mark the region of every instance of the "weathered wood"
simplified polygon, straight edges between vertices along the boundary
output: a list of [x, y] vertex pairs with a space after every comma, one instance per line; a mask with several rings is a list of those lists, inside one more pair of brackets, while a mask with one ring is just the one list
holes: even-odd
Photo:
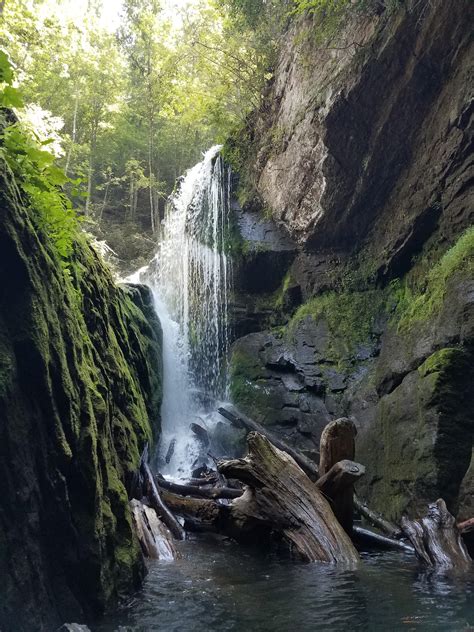
[[356, 429], [354, 423], [350, 420], [346, 418], [340, 418], [327, 424], [323, 430], [320, 440], [320, 449], [319, 476], [324, 476], [333, 466], [336, 463], [343, 460], [353, 460], [355, 453], [355, 443]]
[[455, 523], [455, 519], [448, 511], [444, 500], [439, 499], [434, 503], [428, 505], [428, 511], [426, 516], [417, 520], [409, 520], [406, 516], [402, 518], [402, 529], [414, 547], [417, 557], [429, 566], [449, 568], [454, 568], [461, 570], [472, 568], [472, 560], [462, 540], [460, 532]]
[[353, 532], [359, 539], [372, 545], [381, 546], [385, 548], [392, 548], [415, 554], [414, 548], [408, 544], [399, 540], [382, 535], [358, 526], [353, 526]]
[[336, 517], [349, 535], [352, 533], [353, 519], [353, 494], [354, 484], [359, 478], [365, 474], [365, 466], [350, 460], [345, 459], [334, 464], [329, 471], [316, 482], [316, 485], [330, 502]]
[[324, 494], [331, 499], [335, 497], [340, 493], [348, 488], [352, 488], [355, 482], [365, 474], [365, 468], [363, 465], [350, 460], [345, 459], [334, 464], [328, 472], [317, 480], [316, 485], [320, 490]]
[[401, 529], [396, 525], [386, 519], [378, 513], [371, 509], [355, 495], [354, 498], [354, 507], [370, 524], [380, 529], [384, 533], [390, 537], [395, 538], [399, 538], [403, 536]]
[[147, 452], [145, 452], [140, 463], [140, 470], [144, 480], [145, 494], [151, 506], [154, 508], [158, 515], [171, 532], [176, 539], [181, 540], [185, 539], [185, 531], [168, 508], [166, 506], [162, 500], [149, 467], [146, 461], [147, 457]]
[[[354, 423], [345, 417], [329, 422], [323, 430], [320, 440], [319, 482], [323, 480], [320, 484], [328, 486], [325, 493], [330, 500], [334, 512], [339, 521], [348, 534], [352, 534], [354, 508], [353, 501], [354, 488], [353, 484], [356, 480], [351, 480], [349, 476], [344, 477], [348, 484], [338, 489], [333, 483], [330, 490], [330, 481], [326, 478], [331, 472], [331, 478], [336, 477], [336, 483], [338, 478], [344, 478], [342, 471], [333, 471], [334, 467], [339, 463], [345, 462], [349, 463], [353, 462], [355, 451], [355, 441], [356, 429]], [[361, 465], [360, 476], [366, 471]]]
[[250, 431], [257, 432], [265, 437], [275, 446], [280, 450], [290, 455], [309, 477], [313, 480], [318, 479], [318, 469], [315, 463], [305, 456], [298, 450], [294, 449], [266, 428], [257, 422], [239, 413], [238, 415], [221, 406], [218, 411], [221, 415], [227, 419], [235, 426], [239, 428], [244, 428]]
[[220, 505], [214, 500], [200, 498], [184, 497], [165, 490], [163, 490], [163, 500], [173, 512], [186, 519], [192, 518], [198, 520], [203, 524], [212, 525], [216, 527], [220, 514]]
[[153, 559], [171, 560], [177, 558], [178, 554], [173, 543], [173, 538], [171, 533], [161, 521], [158, 517], [155, 510], [136, 499], [131, 499], [130, 504], [132, 514], [132, 518], [136, 533], [142, 549], [144, 556]]
[[213, 486], [200, 486], [184, 484], [178, 484], [157, 476], [156, 481], [157, 485], [161, 488], [183, 496], [195, 496], [210, 499], [216, 499], [220, 498], [227, 499], [232, 499], [237, 498], [242, 495], [242, 490], [235, 489], [227, 487]]
[[474, 518], [470, 518], [470, 519], [464, 521], [457, 524], [457, 527], [459, 531], [460, 531], [462, 535], [472, 532], [474, 532]]
[[287, 547], [295, 556], [307, 561], [354, 563], [359, 559], [357, 552], [349, 538], [335, 517], [328, 502], [290, 455], [274, 446], [268, 438], [256, 432], [251, 432], [247, 438], [249, 453], [244, 459], [236, 459], [219, 463], [219, 470], [229, 477], [236, 478], [249, 486], [241, 497], [234, 500], [228, 508], [229, 522], [237, 526], [236, 531], [260, 530], [279, 533]]

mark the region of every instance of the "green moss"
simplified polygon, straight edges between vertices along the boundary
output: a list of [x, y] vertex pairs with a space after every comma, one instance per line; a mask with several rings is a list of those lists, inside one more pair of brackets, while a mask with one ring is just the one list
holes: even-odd
[[299, 307], [288, 326], [288, 335], [293, 335], [298, 325], [303, 319], [310, 317], [316, 320], [323, 317], [326, 321], [336, 350], [341, 342], [343, 349], [348, 352], [353, 352], [357, 346], [367, 341], [373, 333], [376, 319], [384, 313], [387, 301], [387, 294], [384, 290], [375, 289], [362, 292], [329, 292], [311, 299]]
[[258, 361], [250, 355], [241, 350], [237, 350], [231, 355], [230, 370], [230, 390], [231, 398], [235, 405], [243, 411], [254, 416], [259, 421], [263, 422], [267, 421], [275, 404], [273, 395], [268, 391], [265, 385], [265, 380], [262, 379], [261, 370], [257, 363]]
[[418, 369], [419, 374], [424, 377], [434, 373], [443, 373], [455, 363], [462, 352], [458, 348], [452, 347], [450, 348], [444, 348], [434, 353], [426, 359], [426, 360]]
[[[23, 557], [30, 559], [28, 584], [55, 585], [42, 561], [53, 555], [65, 586], [51, 595], [72, 593], [68, 598], [82, 604], [88, 613], [99, 613], [116, 599], [119, 591], [134, 589], [142, 565], [140, 551], [133, 532], [125, 484], [130, 474], [137, 466], [145, 443], [152, 443], [159, 430], [159, 411], [161, 399], [161, 342], [158, 324], [146, 290], [117, 288], [107, 270], [81, 236], [74, 243], [67, 270], [61, 265], [59, 254], [41, 228], [32, 221], [31, 210], [2, 197], [5, 188], [0, 187], [0, 203], [4, 211], [4, 219], [0, 225], [0, 282], [9, 301], [0, 307], [0, 410], [6, 414], [5, 439], [14, 449], [15, 469], [29, 471], [24, 493], [32, 514], [41, 512], [45, 533], [38, 533], [38, 543], [31, 536], [29, 523], [20, 516], [11, 516], [19, 536], [9, 543], [12, 557]], [[16, 487], [7, 485], [5, 492], [6, 506], [15, 504]], [[0, 561], [0, 573], [6, 576], [9, 571]]]
[[[408, 274], [405, 280], [392, 283], [392, 289], [397, 299], [397, 306], [394, 317], [400, 332], [408, 331], [417, 323], [424, 322], [441, 310], [449, 284], [456, 274], [470, 279], [474, 274], [474, 227], [471, 227], [460, 236], [455, 244], [435, 263], [429, 257], [417, 263], [415, 267], [418, 274]], [[419, 268], [422, 272], [420, 275]]]

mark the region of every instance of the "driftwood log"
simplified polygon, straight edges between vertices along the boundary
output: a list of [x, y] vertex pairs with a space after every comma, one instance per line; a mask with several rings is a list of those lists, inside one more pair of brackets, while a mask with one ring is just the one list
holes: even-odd
[[350, 460], [344, 459], [334, 464], [329, 471], [317, 480], [316, 485], [320, 490], [329, 500], [332, 508], [337, 519], [349, 535], [352, 535], [354, 507], [353, 506], [353, 493], [354, 485], [360, 477], [365, 474], [365, 466]]
[[379, 529], [390, 538], [400, 539], [403, 535], [402, 530], [396, 525], [386, 519], [377, 512], [371, 509], [355, 495], [354, 498], [354, 507], [370, 524]]
[[412, 544], [419, 559], [431, 567], [455, 568], [461, 570], [472, 568], [472, 560], [462, 540], [460, 532], [455, 523], [455, 519], [448, 511], [444, 500], [439, 499], [434, 503], [428, 505], [428, 511], [426, 516], [417, 520], [410, 520], [406, 517], [402, 518], [402, 529]]
[[318, 469], [315, 463], [308, 458], [299, 451], [293, 448], [262, 425], [251, 419], [241, 414], [237, 414], [225, 408], [221, 407], [217, 411], [236, 427], [245, 429], [251, 432], [256, 432], [267, 438], [269, 442], [284, 452], [290, 455], [307, 475], [313, 480], [318, 479]]
[[165, 526], [158, 517], [154, 509], [144, 504], [136, 499], [131, 499], [130, 505], [134, 527], [140, 543], [144, 556], [153, 559], [170, 560], [175, 559], [179, 556], [173, 542], [173, 537], [171, 533]]
[[264, 531], [278, 532], [284, 543], [294, 556], [306, 561], [355, 563], [359, 557], [350, 539], [335, 517], [329, 504], [316, 486], [309, 479], [291, 456], [273, 445], [268, 438], [256, 432], [252, 432], [247, 436], [248, 454], [245, 458], [226, 461], [219, 463], [219, 470], [227, 477], [238, 479], [248, 486], [243, 495], [233, 501], [227, 509], [229, 516], [229, 528], [235, 530], [237, 537], [239, 532]]
[[183, 528], [176, 519], [173, 514], [164, 503], [161, 498], [157, 487], [147, 462], [148, 454], [146, 449], [142, 456], [140, 466], [140, 472], [143, 478], [144, 493], [153, 509], [156, 511], [159, 517], [168, 528], [176, 539], [181, 540], [185, 539], [185, 532]]
[[216, 499], [220, 498], [225, 499], [232, 499], [237, 498], [242, 495], [242, 490], [226, 487], [216, 486], [200, 486], [188, 484], [180, 484], [168, 481], [162, 477], [156, 477], [156, 482], [159, 488], [184, 496], [195, 496], [210, 499]]
[[357, 526], [353, 526], [353, 533], [359, 541], [374, 546], [385, 548], [392, 548], [401, 550], [412, 554], [415, 552], [413, 547], [411, 545], [396, 539], [385, 536], [365, 528]]

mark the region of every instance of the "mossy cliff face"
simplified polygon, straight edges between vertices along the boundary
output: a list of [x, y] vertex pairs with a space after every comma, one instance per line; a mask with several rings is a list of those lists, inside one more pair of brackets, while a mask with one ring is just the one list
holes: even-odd
[[63, 269], [49, 241], [36, 230], [24, 209], [0, 193], [0, 578], [0, 627], [4, 630], [52, 630], [62, 622], [99, 614], [121, 594], [138, 586], [144, 571], [140, 550], [133, 531], [125, 485], [146, 442], [153, 442], [159, 431], [159, 410], [161, 398], [161, 332], [147, 288], [136, 286], [118, 288], [96, 254], [83, 242], [76, 243], [68, 271]]
[[326, 420], [349, 414], [358, 426], [357, 457], [368, 470], [358, 489], [373, 507], [397, 520], [403, 512], [420, 512], [428, 502], [444, 496], [451, 510], [463, 518], [472, 514], [473, 481], [474, 287], [474, 244], [472, 190], [472, 96], [467, 78], [471, 70], [472, 43], [466, 16], [472, 15], [472, 2], [399, 2], [392, 13], [383, 9], [382, 3], [367, 3], [369, 12], [343, 21], [329, 43], [317, 36], [318, 22], [304, 17], [287, 34], [261, 109], [250, 116], [247, 127], [227, 143], [225, 152], [241, 175], [239, 196], [250, 217], [259, 211], [263, 225], [271, 219], [295, 245], [278, 289], [251, 290], [254, 305], [262, 305], [263, 318], [253, 320], [243, 336], [234, 343], [231, 364], [231, 391], [236, 405], [298, 446], [312, 451]]

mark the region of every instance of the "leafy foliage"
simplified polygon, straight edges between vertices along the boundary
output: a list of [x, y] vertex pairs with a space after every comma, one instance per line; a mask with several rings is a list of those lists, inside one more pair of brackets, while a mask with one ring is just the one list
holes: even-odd
[[0, 101], [4, 110], [0, 122], [0, 153], [1, 167], [7, 180], [12, 177], [15, 184], [24, 195], [36, 224], [52, 239], [61, 258], [66, 261], [71, 254], [74, 240], [77, 233], [77, 219], [70, 200], [62, 189], [68, 183], [72, 182], [55, 163], [55, 156], [45, 149], [50, 141], [40, 141], [19, 122], [7, 124], [4, 109], [22, 107], [23, 102], [20, 92], [12, 85], [14, 76], [11, 64], [5, 52], [0, 51]]

